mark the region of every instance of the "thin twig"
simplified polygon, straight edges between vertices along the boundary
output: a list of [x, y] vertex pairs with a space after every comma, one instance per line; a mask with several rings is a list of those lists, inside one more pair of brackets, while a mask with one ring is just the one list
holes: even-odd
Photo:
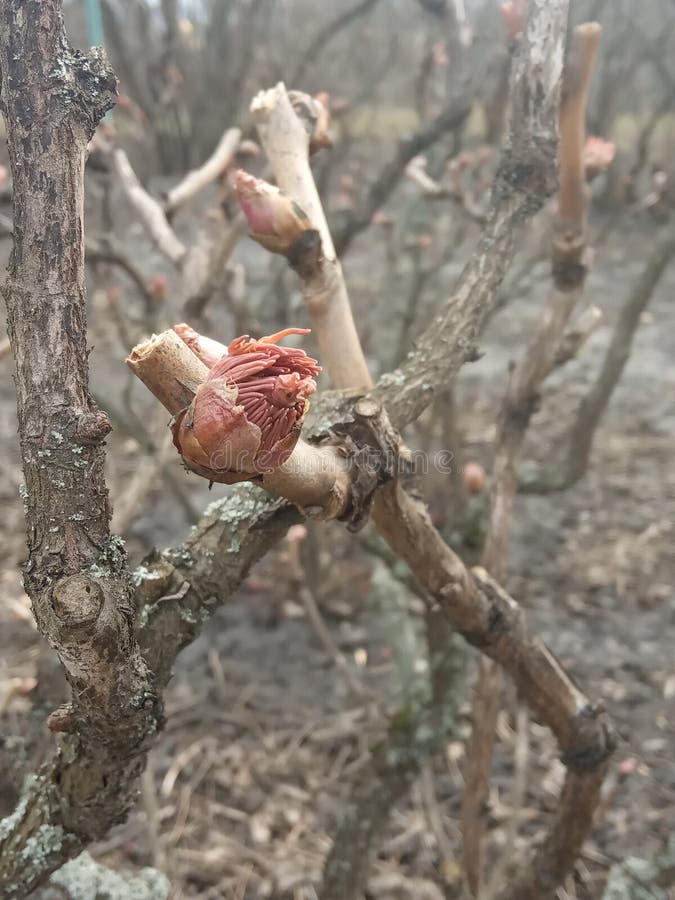
[[170, 216], [189, 199], [221, 175], [233, 159], [241, 139], [241, 130], [237, 128], [230, 128], [224, 132], [212, 154], [199, 168], [188, 172], [178, 185], [169, 190], [164, 208], [166, 215]]

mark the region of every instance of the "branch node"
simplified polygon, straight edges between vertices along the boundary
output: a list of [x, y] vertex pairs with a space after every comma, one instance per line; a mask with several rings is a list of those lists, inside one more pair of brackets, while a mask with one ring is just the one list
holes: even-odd
[[74, 711], [71, 704], [65, 704], [52, 711], [47, 718], [46, 723], [49, 730], [55, 733], [67, 733], [72, 730], [74, 723]]
[[581, 709], [576, 718], [574, 738], [569, 748], [561, 756], [561, 761], [571, 771], [579, 775], [589, 774], [597, 770], [613, 753], [617, 746], [617, 737], [610, 720], [602, 704], [588, 704]]
[[103, 591], [99, 584], [90, 577], [83, 574], [79, 574], [65, 577], [57, 582], [52, 591], [51, 605], [55, 615], [65, 629], [73, 633], [73, 637], [90, 633], [98, 619], [103, 607], [104, 599]]
[[90, 410], [79, 417], [76, 427], [75, 433], [75, 437], [78, 442], [85, 445], [94, 445], [102, 442], [112, 429], [108, 415], [93, 404]]

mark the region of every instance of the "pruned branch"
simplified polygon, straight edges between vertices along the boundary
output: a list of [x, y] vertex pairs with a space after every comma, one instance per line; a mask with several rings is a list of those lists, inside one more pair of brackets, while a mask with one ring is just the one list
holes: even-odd
[[[309, 142], [313, 123], [303, 119], [293, 106], [284, 85], [280, 83], [275, 88], [260, 93], [253, 101], [251, 108], [267, 156], [279, 187], [298, 203], [318, 233], [318, 245], [308, 245], [299, 263], [303, 268], [303, 295], [311, 314], [318, 336], [323, 358], [336, 388], [368, 388], [372, 382], [354, 322], [345, 282], [309, 164]], [[311, 269], [304, 260], [312, 260]]]
[[560, 114], [560, 182], [553, 248], [553, 259], [555, 284], [562, 290], [577, 287], [583, 282], [585, 271], [583, 256], [587, 197], [583, 156], [586, 134], [586, 106], [591, 79], [600, 39], [601, 29], [597, 23], [589, 22], [577, 27], [574, 32], [571, 52], [566, 71]]
[[520, 491], [531, 493], [542, 493], [566, 489], [582, 478], [586, 471], [596, 431], [617, 384], [630, 357], [631, 346], [640, 323], [641, 317], [667, 267], [675, 255], [675, 234], [669, 228], [656, 244], [622, 308], [615, 326], [597, 378], [579, 405], [568, 435], [563, 439], [564, 457], [555, 462], [552, 468], [547, 468], [520, 480]]

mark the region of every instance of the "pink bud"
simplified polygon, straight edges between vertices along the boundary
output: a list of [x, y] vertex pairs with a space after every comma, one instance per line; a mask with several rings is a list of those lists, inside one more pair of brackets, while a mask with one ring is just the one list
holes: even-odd
[[485, 485], [486, 475], [485, 471], [481, 465], [475, 461], [470, 461], [464, 467], [462, 472], [464, 485], [467, 492], [473, 494], [480, 493]]
[[304, 231], [312, 228], [311, 222], [300, 206], [277, 187], [255, 177], [240, 169], [235, 173], [234, 182], [238, 201], [251, 230], [251, 237], [271, 252], [286, 255]]
[[228, 353], [227, 347], [223, 344], [208, 337], [201, 335], [185, 323], [174, 325], [173, 330], [184, 342], [192, 351], [208, 368], [212, 368], [222, 357]]
[[276, 334], [256, 340], [243, 336], [231, 341], [226, 352], [213, 366], [205, 382], [200, 385], [190, 406], [177, 417], [173, 425], [174, 442], [187, 466], [213, 480], [223, 480], [222, 475], [261, 473], [278, 467], [289, 457], [298, 439], [301, 425], [309, 405], [308, 398], [316, 389], [315, 378], [321, 367], [301, 349], [277, 346], [277, 341], [290, 334], [306, 334], [309, 330], [290, 328]]
[[163, 301], [166, 299], [168, 288], [168, 281], [165, 275], [157, 275], [148, 279], [147, 286], [150, 292], [157, 301]]
[[584, 165], [587, 175], [592, 177], [607, 169], [612, 162], [615, 156], [616, 150], [614, 143], [605, 140], [599, 137], [589, 136], [586, 141], [583, 152], [583, 159]]
[[316, 116], [316, 120], [310, 141], [309, 150], [310, 156], [322, 149], [332, 148], [333, 142], [330, 132], [330, 113], [331, 105], [330, 96], [327, 92], [323, 91], [314, 96], [313, 100], [314, 104], [313, 110]]
[[506, 0], [500, 7], [509, 38], [513, 41], [523, 32], [525, 11], [525, 0]]
[[449, 58], [446, 46], [442, 41], [437, 41], [432, 48], [432, 56], [434, 63], [440, 67], [447, 67], [449, 63]]

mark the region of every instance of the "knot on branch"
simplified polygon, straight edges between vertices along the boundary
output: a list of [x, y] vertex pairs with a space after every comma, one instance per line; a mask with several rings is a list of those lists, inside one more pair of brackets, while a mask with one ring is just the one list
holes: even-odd
[[362, 397], [354, 402], [350, 409], [344, 411], [339, 421], [332, 425], [323, 439], [338, 444], [339, 450], [346, 458], [350, 476], [350, 499], [345, 513], [339, 518], [347, 523], [349, 531], [356, 531], [365, 525], [371, 508], [375, 492], [380, 486], [397, 477], [400, 438], [392, 426], [382, 405], [377, 401], [368, 397]]
[[52, 711], [47, 718], [46, 723], [49, 730], [54, 733], [68, 733], [73, 729], [74, 723], [74, 711], [71, 704], [65, 704]]
[[78, 442], [87, 445], [94, 445], [99, 443], [105, 439], [112, 429], [110, 421], [107, 414], [96, 406], [92, 404], [90, 411], [80, 416], [76, 424], [75, 436]]
[[581, 709], [575, 719], [573, 736], [569, 746], [562, 755], [562, 762], [570, 770], [580, 775], [586, 774], [594, 771], [606, 761], [613, 753], [617, 745], [617, 738], [608, 715], [600, 704], [588, 704]]
[[287, 253], [287, 259], [290, 266], [299, 276], [303, 282], [310, 281], [317, 277], [321, 271], [321, 263], [323, 259], [323, 252], [320, 232], [314, 228], [305, 230], [294, 242]]
[[[72, 109], [87, 132], [88, 138], [92, 136], [99, 122], [106, 112], [115, 106], [117, 95], [117, 79], [109, 62], [105, 50], [101, 47], [93, 47], [85, 54], [78, 50], [72, 49], [68, 51], [63, 65], [56, 67], [52, 74], [54, 81], [61, 86], [61, 96], [66, 110]], [[69, 77], [68, 68], [73, 74]]]
[[564, 291], [576, 290], [582, 286], [589, 268], [589, 254], [585, 245], [583, 229], [575, 226], [569, 227], [561, 225], [556, 227], [552, 249], [552, 274], [555, 285], [559, 290]]
[[87, 575], [79, 574], [61, 578], [52, 589], [51, 605], [54, 613], [64, 629], [69, 632], [69, 637], [77, 639], [89, 635], [94, 628], [97, 622], [104, 604], [104, 596], [103, 591], [99, 584]]
[[527, 220], [541, 209], [550, 196], [555, 192], [557, 185], [555, 144], [547, 141], [539, 145], [535, 142], [529, 147], [527, 153], [523, 154], [505, 150], [494, 180], [492, 202], [493, 206], [501, 205], [510, 195], [517, 193], [523, 196], [526, 201], [518, 215], [518, 222]]

